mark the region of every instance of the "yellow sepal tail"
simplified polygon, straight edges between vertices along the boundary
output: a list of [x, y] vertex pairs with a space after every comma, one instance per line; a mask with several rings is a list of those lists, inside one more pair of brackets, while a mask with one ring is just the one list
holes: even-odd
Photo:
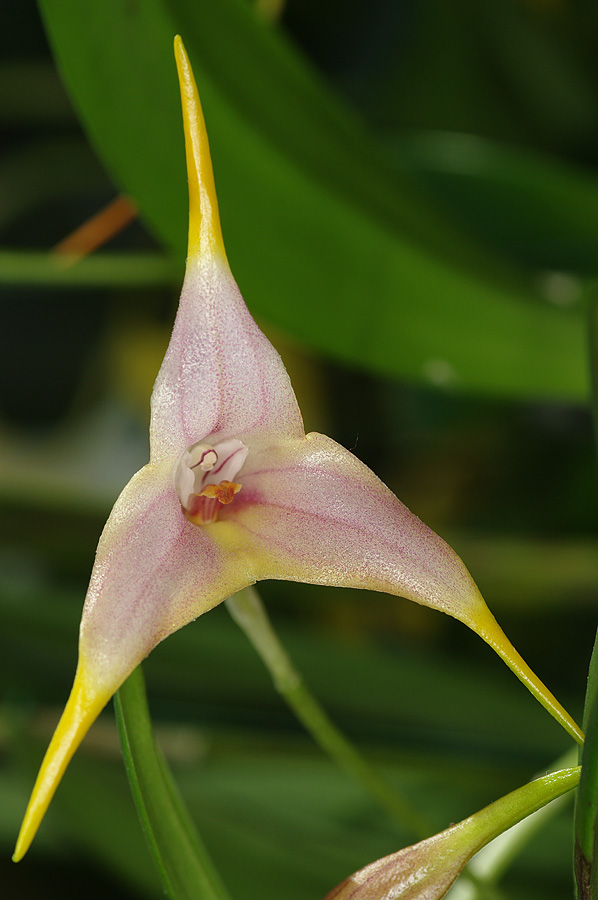
[[112, 693], [99, 692], [89, 682], [83, 669], [79, 665], [70, 696], [45, 756], [28, 804], [12, 859], [16, 862], [20, 861], [27, 851], [69, 762], [90, 727], [110, 698]]
[[585, 735], [570, 715], [530, 668], [508, 639], [486, 606], [483, 613], [477, 612], [473, 622], [466, 622], [470, 627], [491, 646], [513, 672], [539, 702], [578, 744], [583, 745]]
[[223, 241], [209, 145], [203, 113], [192, 69], [181, 38], [177, 35], [174, 41], [174, 49], [179, 80], [183, 115], [189, 195], [189, 221], [188, 254], [190, 259], [215, 254], [227, 259]]

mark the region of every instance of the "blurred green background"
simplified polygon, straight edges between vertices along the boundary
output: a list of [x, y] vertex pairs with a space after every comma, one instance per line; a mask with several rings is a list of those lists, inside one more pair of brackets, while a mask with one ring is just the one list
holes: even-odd
[[[147, 457], [148, 399], [172, 323], [183, 272], [186, 219], [185, 174], [172, 37], [181, 32], [195, 69], [211, 139], [224, 231], [232, 267], [252, 311], [285, 358], [309, 429], [327, 432], [367, 462], [412, 510], [449, 541], [466, 562], [488, 603], [520, 652], [574, 715], [580, 716], [595, 625], [598, 580], [595, 455], [589, 401], [588, 315], [598, 268], [598, 9], [588, 0], [345, 1], [143, 0], [5, 0], [0, 15], [0, 343], [0, 835], [2, 896], [150, 898], [161, 894], [126, 785], [111, 711], [104, 714], [77, 755], [27, 859], [17, 867], [8, 860], [34, 776], [74, 674], [78, 622], [97, 539], [117, 492]], [[567, 738], [481, 642], [456, 621], [386, 596], [268, 582], [260, 591], [296, 663], [331, 715], [440, 830], [515, 787], [568, 748]], [[319, 752], [275, 694], [259, 660], [222, 607], [160, 645], [145, 666], [157, 733], [210, 851], [234, 898], [316, 900], [357, 867], [411, 841]], [[510, 870], [499, 897], [551, 900], [571, 895], [571, 820], [567, 811], [548, 825]], [[123, 190], [139, 204], [140, 218], [90, 258], [63, 270], [46, 253], [52, 246]]]

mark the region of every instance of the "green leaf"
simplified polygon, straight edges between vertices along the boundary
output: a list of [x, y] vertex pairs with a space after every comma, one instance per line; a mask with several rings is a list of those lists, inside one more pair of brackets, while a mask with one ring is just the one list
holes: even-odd
[[582, 768], [579, 789], [576, 803], [575, 826], [575, 868], [579, 900], [598, 900], [598, 867], [594, 864], [598, 854], [598, 831], [597, 827], [598, 815], [598, 637], [597, 635], [590, 664], [583, 724], [586, 735], [586, 739], [582, 754]]
[[547, 305], [521, 275], [505, 274], [412, 193], [362, 126], [325, 89], [282, 37], [261, 24], [247, 5], [234, 0], [189, 3], [161, 0], [135, 4], [119, 0], [94, 0], [83, 5], [74, 0], [40, 0], [56, 59], [90, 136], [118, 183], [136, 200], [146, 221], [182, 259], [186, 227], [186, 205], [181, 123], [172, 55], [172, 35], [181, 31], [195, 69], [210, 132], [225, 235], [233, 270], [252, 309], [324, 353], [376, 370], [463, 389], [515, 395], [582, 398], [586, 391], [581, 317]]
[[179, 795], [165, 761], [154, 741], [142, 672], [139, 667], [129, 678], [115, 696], [115, 707], [127, 773], [139, 815], [165, 890], [172, 900], [228, 900], [228, 894], [210, 860]]

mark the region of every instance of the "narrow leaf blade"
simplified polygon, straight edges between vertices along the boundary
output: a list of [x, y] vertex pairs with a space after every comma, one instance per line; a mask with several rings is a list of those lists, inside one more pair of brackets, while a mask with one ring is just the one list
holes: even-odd
[[138, 667], [115, 696], [115, 708], [125, 763], [135, 803], [165, 890], [172, 900], [229, 900], [228, 895], [184, 806], [162, 755], [156, 745], [152, 730], [142, 672]]
[[582, 754], [582, 768], [575, 815], [575, 870], [579, 900], [596, 900], [598, 896], [598, 878], [596, 862], [598, 850], [598, 832], [597, 828], [598, 814], [598, 636], [597, 636], [590, 664], [584, 716], [584, 725], [586, 729], [586, 739]]

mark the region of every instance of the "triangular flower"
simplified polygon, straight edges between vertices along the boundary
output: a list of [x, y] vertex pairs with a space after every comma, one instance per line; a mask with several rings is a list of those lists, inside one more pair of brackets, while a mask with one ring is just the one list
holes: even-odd
[[14, 858], [24, 855], [72, 754], [94, 719], [126, 678], [160, 641], [241, 589], [262, 579], [283, 579], [385, 591], [443, 611], [461, 620], [491, 644], [576, 740], [581, 738], [579, 729], [512, 648], [488, 610], [466, 568], [446, 543], [411, 513], [369, 469], [340, 445], [320, 434], [305, 435], [295, 396], [281, 359], [251, 317], [228, 266], [222, 238], [207, 136], [194, 78], [181, 41], [177, 38], [175, 46], [182, 98], [190, 199], [189, 250], [186, 275], [172, 337], [154, 388], [151, 405], [150, 462], [133, 477], [116, 502], [100, 540], [81, 623], [78, 667], [72, 692], [43, 763], [25, 817]]

